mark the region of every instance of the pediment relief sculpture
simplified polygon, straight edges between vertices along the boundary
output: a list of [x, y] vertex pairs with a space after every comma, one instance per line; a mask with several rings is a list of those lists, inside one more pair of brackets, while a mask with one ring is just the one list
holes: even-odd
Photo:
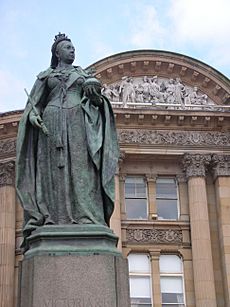
[[207, 95], [199, 90], [197, 86], [192, 87], [185, 84], [179, 78], [171, 79], [161, 78], [157, 76], [147, 77], [148, 76], [138, 77], [123, 76], [121, 81], [108, 85], [104, 83], [103, 94], [113, 102], [114, 106], [126, 107], [143, 106], [162, 108], [161, 107], [172, 109], [179, 109], [212, 110], [218, 107]]

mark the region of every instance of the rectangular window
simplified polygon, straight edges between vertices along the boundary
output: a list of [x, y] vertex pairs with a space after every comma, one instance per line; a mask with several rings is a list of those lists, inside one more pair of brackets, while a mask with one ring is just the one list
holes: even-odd
[[125, 199], [126, 213], [127, 219], [147, 219], [148, 217], [147, 202], [147, 192], [146, 183], [143, 177], [127, 177], [125, 181]]
[[151, 294], [151, 275], [150, 262], [148, 256], [145, 254], [131, 254], [128, 256], [129, 272], [130, 291], [131, 301], [131, 307], [151, 307], [152, 305]]
[[177, 220], [178, 218], [178, 190], [177, 185], [176, 178], [175, 178], [158, 177], [156, 181], [156, 202], [158, 219]]
[[160, 280], [162, 299], [162, 307], [174, 307], [172, 306], [181, 307], [185, 307], [184, 289], [183, 274], [183, 269], [182, 260], [179, 256], [175, 255], [160, 255]]

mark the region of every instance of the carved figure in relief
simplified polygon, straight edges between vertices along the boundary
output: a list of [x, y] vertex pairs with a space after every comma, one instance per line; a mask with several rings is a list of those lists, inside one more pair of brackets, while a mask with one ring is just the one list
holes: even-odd
[[133, 83], [133, 79], [130, 77], [126, 77], [128, 76], [124, 77], [120, 85], [119, 92], [120, 95], [121, 93], [123, 104], [124, 102], [124, 106], [127, 107], [127, 102], [135, 102], [135, 87]]
[[185, 105], [200, 105], [207, 104], [207, 95], [199, 95], [198, 92], [198, 88], [195, 86], [193, 89], [193, 90], [188, 89], [185, 95]]
[[153, 102], [159, 102], [163, 103], [165, 101], [164, 92], [161, 91], [161, 85], [158, 84], [158, 78], [159, 77], [155, 76], [150, 79], [150, 100]]
[[143, 89], [143, 98], [144, 102], [148, 102], [150, 97], [150, 85], [149, 80], [146, 75], [145, 77], [144, 75], [143, 79], [143, 83], [142, 81], [141, 85]]
[[175, 102], [182, 105], [184, 101], [183, 101], [185, 89], [184, 85], [182, 84], [180, 78], [176, 78], [175, 81]]
[[124, 107], [127, 107], [127, 102], [152, 103], [153, 105], [162, 103], [167, 104], [171, 104], [172, 106], [176, 104], [176, 108], [184, 109], [185, 107], [189, 107], [189, 105], [197, 105], [196, 109], [199, 108], [199, 105], [205, 105], [208, 110], [212, 109], [212, 104], [208, 100], [208, 96], [198, 94], [198, 89], [196, 86], [192, 89], [184, 85], [179, 77], [175, 78], [175, 81], [172, 77], [168, 80], [163, 79], [160, 82], [158, 76], [153, 76], [152, 78], [145, 76], [141, 78], [134, 78], [125, 76], [120, 83], [115, 84], [114, 86], [109, 89], [105, 89], [103, 93], [108, 96], [111, 100], [115, 102], [119, 97], [119, 101], [123, 101]]
[[166, 85], [166, 102], [169, 103], [175, 103], [175, 84], [173, 79], [169, 79], [168, 83]]
[[102, 94], [108, 98], [109, 100], [114, 101], [118, 100], [119, 96], [119, 95], [118, 91], [117, 91], [115, 86], [111, 85], [109, 86], [106, 84], [104, 84], [102, 90]]

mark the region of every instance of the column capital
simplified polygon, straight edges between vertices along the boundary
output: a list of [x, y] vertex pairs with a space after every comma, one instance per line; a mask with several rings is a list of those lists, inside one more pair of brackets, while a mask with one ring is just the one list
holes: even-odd
[[216, 178], [221, 176], [226, 177], [230, 176], [230, 155], [217, 154], [213, 154], [212, 157], [212, 164], [211, 162], [214, 179], [215, 180]]
[[147, 182], [156, 182], [157, 176], [156, 174], [146, 174], [145, 177]]
[[119, 179], [121, 182], [125, 182], [127, 175], [128, 174], [122, 173], [119, 174]]
[[205, 154], [190, 154], [186, 153], [183, 158], [182, 162], [186, 176], [187, 178], [194, 177], [205, 177], [206, 170], [211, 161], [211, 155]]
[[161, 249], [149, 249], [150, 260], [152, 261], [155, 260], [159, 260], [161, 253]]
[[185, 174], [178, 174], [176, 177], [176, 178], [179, 184], [180, 183], [186, 183], [187, 182], [187, 178], [186, 178]]
[[12, 159], [11, 161], [8, 161], [0, 162], [0, 187], [8, 185], [12, 185], [13, 187], [15, 180], [15, 163]]

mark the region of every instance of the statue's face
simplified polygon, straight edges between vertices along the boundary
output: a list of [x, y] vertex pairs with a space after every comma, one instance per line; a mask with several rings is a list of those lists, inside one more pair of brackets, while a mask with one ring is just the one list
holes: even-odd
[[56, 52], [57, 57], [65, 63], [70, 64], [72, 64], [74, 62], [75, 56], [75, 49], [72, 43], [68, 41], [63, 41], [58, 44]]

